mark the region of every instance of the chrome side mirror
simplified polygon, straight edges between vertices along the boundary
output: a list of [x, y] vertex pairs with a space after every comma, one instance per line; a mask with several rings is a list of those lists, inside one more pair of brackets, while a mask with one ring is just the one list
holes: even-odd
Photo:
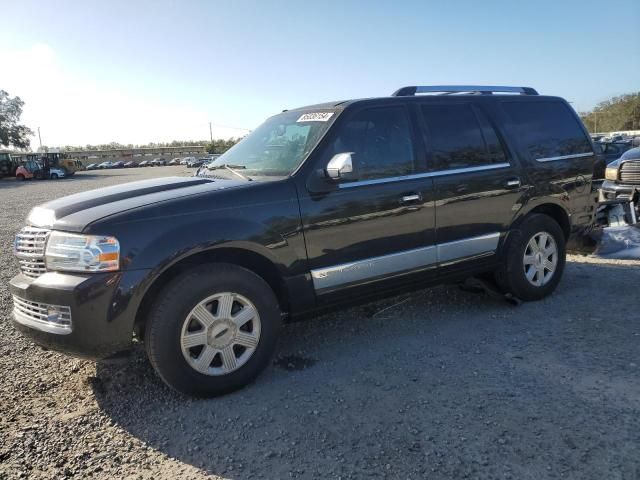
[[352, 152], [347, 152], [334, 155], [327, 165], [325, 171], [327, 177], [333, 180], [339, 180], [344, 178], [348, 178], [353, 171]]

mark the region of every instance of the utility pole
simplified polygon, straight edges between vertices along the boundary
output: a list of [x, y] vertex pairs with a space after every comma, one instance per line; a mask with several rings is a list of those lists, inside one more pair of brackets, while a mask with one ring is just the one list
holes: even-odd
[[213, 123], [209, 122], [210, 138], [210, 142], [213, 143], [212, 130], [212, 124]]
[[38, 127], [37, 130], [38, 130], [38, 134], [40, 150], [42, 150], [42, 143], [40, 131], [40, 127]]

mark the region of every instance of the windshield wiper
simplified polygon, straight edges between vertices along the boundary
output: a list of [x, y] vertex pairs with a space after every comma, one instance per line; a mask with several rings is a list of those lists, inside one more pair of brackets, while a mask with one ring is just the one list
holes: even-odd
[[240, 177], [247, 181], [253, 181], [250, 177], [244, 175], [237, 171], [239, 169], [246, 169], [247, 167], [243, 165], [224, 164], [218, 165], [213, 166], [213, 165], [206, 167], [210, 170], [222, 169], [223, 168]]
[[213, 170], [216, 169], [227, 168], [229, 167], [235, 169], [246, 169], [247, 167], [243, 165], [223, 164], [219, 165], [209, 165], [208, 168]]
[[[223, 167], [232, 173], [242, 178], [247, 181], [251, 181], [253, 180], [249, 177], [244, 175], [237, 171], [229, 165], [226, 164], [221, 167]], [[237, 168], [239, 167], [242, 168], [247, 168], [244, 166], [233, 166]]]

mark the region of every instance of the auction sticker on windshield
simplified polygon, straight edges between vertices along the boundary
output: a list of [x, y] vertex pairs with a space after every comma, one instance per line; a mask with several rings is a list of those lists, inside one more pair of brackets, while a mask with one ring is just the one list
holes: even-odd
[[314, 121], [325, 122], [329, 120], [332, 116], [334, 112], [314, 112], [312, 113], [307, 113], [302, 115], [298, 118], [297, 122], [307, 122]]

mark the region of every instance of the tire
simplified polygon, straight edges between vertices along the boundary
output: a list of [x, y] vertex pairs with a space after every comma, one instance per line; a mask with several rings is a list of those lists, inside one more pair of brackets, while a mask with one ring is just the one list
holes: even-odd
[[50, 175], [50, 179], [54, 180], [58, 179], [58, 175], [54, 173]]
[[[539, 300], [549, 295], [555, 290], [561, 279], [565, 267], [566, 257], [565, 236], [559, 224], [549, 216], [542, 214], [532, 214], [525, 218], [519, 228], [511, 231], [505, 245], [503, 264], [496, 274], [496, 280], [501, 289], [524, 301], [532, 301]], [[542, 242], [545, 246], [544, 250], [537, 249]], [[555, 256], [547, 254], [552, 251], [555, 246]], [[553, 266], [553, 272], [549, 271], [548, 266]]]
[[19, 181], [23, 181], [25, 180], [25, 176], [21, 174], [19, 174], [18, 173], [17, 178]]
[[[269, 364], [276, 347], [281, 325], [281, 314], [278, 302], [271, 288], [261, 277], [246, 269], [231, 264], [215, 263], [196, 267], [176, 277], [159, 293], [150, 311], [145, 331], [145, 347], [150, 362], [163, 381], [172, 388], [186, 395], [201, 397], [211, 397], [227, 393], [246, 386]], [[243, 311], [258, 313], [244, 324], [237, 323]], [[215, 318], [223, 308], [222, 303], [227, 303], [230, 314], [220, 319]], [[183, 341], [189, 335], [192, 346], [187, 348], [183, 347]], [[200, 318], [212, 321], [207, 328]], [[203, 304], [205, 309], [214, 316], [201, 312]], [[258, 345], [245, 347], [240, 341], [240, 334], [245, 345]]]

